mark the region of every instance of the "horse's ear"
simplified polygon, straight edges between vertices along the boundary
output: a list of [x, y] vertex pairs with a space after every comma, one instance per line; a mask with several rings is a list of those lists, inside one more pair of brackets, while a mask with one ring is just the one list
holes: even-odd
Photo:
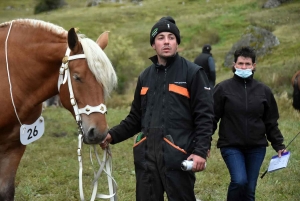
[[102, 33], [98, 38], [96, 42], [101, 48], [103, 50], [105, 49], [108, 43], [108, 37], [109, 31], [106, 31]]
[[68, 45], [71, 50], [75, 52], [76, 52], [77, 49], [75, 49], [77, 45], [78, 46], [79, 45], [78, 40], [78, 38], [76, 32], [74, 28], [71, 28], [68, 32]]

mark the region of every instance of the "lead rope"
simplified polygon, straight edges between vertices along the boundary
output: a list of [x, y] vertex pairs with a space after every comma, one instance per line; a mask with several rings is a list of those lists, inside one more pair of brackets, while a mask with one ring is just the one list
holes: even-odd
[[[102, 172], [102, 170], [106, 173], [108, 181], [109, 187], [109, 195], [99, 194], [97, 194], [97, 198], [108, 199], [110, 199], [110, 201], [115, 201], [118, 199], [114, 196], [116, 195], [117, 184], [113, 177], [112, 176], [112, 157], [111, 152], [109, 147], [108, 147], [105, 149], [102, 162], [101, 162], [98, 154], [96, 150], [96, 145], [93, 145], [94, 151], [97, 161], [100, 166], [100, 167], [97, 173], [96, 174], [94, 170], [94, 182], [93, 180], [94, 186], [97, 186], [97, 183], [100, 176]], [[91, 158], [92, 159], [91, 155], [91, 148], [90, 150], [90, 160]], [[91, 161], [92, 165], [93, 164], [92, 160]], [[105, 164], [105, 169], [103, 169], [104, 167]], [[94, 196], [96, 195], [95, 193]]]
[[8, 61], [8, 56], [7, 43], [10, 33], [12, 26], [13, 22], [12, 20], [8, 31], [8, 32], [5, 42], [5, 53], [6, 63], [8, 78], [10, 89], [10, 94], [14, 110], [17, 118], [21, 126], [22, 126], [22, 124], [19, 117], [17, 113], [16, 106], [15, 106], [13, 97], [12, 92], [12, 86], [10, 78], [9, 68]]
[[[99, 198], [106, 199], [110, 199], [110, 201], [117, 201], [115, 196], [116, 194], [117, 185], [115, 180], [114, 179], [111, 174], [112, 170], [112, 159], [110, 149], [108, 146], [104, 151], [103, 160], [101, 161], [99, 157], [98, 153], [96, 150], [96, 145], [93, 145], [94, 152], [98, 163], [100, 167], [96, 174], [95, 169], [94, 171], [94, 179], [92, 183], [93, 187], [92, 195], [91, 197], [91, 201], [94, 201], [96, 197]], [[81, 123], [79, 123], [78, 126], [78, 133], [79, 131], [78, 140], [78, 150], [77, 150], [79, 166], [79, 185], [80, 195], [81, 201], [82, 201], [86, 200], [84, 198], [82, 173], [83, 169], [82, 160], [82, 156], [81, 152], [82, 148], [82, 130]], [[109, 187], [109, 195], [101, 194], [97, 194], [98, 182], [100, 176], [103, 171], [106, 173], [108, 181]], [[93, 167], [92, 153], [91, 148], [90, 146], [90, 148], [90, 159]], [[105, 165], [105, 170], [104, 168]]]
[[[88, 115], [92, 112], [99, 112], [103, 114], [107, 112], [106, 106], [102, 102], [99, 106], [93, 107], [87, 105], [86, 107], [79, 109], [74, 96], [70, 75], [70, 72], [68, 66], [68, 61], [81, 58], [86, 58], [84, 54], [69, 56], [70, 52], [69, 47], [66, 52], [66, 56], [63, 59], [62, 65], [60, 69], [60, 73], [58, 81], [58, 91], [60, 88], [61, 84], [65, 84], [68, 80], [68, 85], [70, 97], [70, 101], [73, 107], [76, 118], [76, 120], [78, 127], [78, 150], [77, 150], [79, 166], [79, 185], [80, 197], [81, 201], [85, 201], [84, 197], [82, 177], [83, 166], [82, 163], [82, 153], [81, 155], [83, 136], [84, 132], [82, 128], [81, 122], [81, 118], [80, 114], [84, 113]], [[117, 186], [115, 181], [111, 175], [112, 169], [112, 163], [110, 149], [106, 148], [104, 152], [103, 161], [101, 162], [98, 154], [95, 147], [97, 146], [93, 145], [94, 151], [98, 164], [101, 166], [96, 174], [94, 170], [93, 190], [92, 194], [91, 201], [94, 201], [96, 197], [99, 198], [110, 199], [110, 201], [116, 201], [116, 190]], [[103, 170], [107, 175], [108, 182], [109, 186], [109, 191], [110, 195], [98, 194], [97, 193], [98, 184], [98, 180], [102, 172]], [[91, 152], [91, 147], [90, 150], [90, 158], [93, 166]], [[106, 171], [104, 168], [105, 165]]]

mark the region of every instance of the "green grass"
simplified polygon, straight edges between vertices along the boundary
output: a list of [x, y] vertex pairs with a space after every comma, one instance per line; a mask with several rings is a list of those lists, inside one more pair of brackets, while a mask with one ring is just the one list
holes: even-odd
[[[77, 148], [77, 130], [75, 122], [69, 112], [62, 108], [57, 108], [49, 107], [43, 113], [46, 124], [46, 132], [42, 138], [28, 146], [20, 164], [16, 180], [17, 185], [15, 201], [49, 201], [66, 200], [71, 201], [79, 200]], [[258, 179], [258, 183], [256, 197], [258, 201], [265, 201], [298, 200], [300, 197], [300, 192], [298, 191], [300, 174], [298, 168], [300, 161], [300, 152], [297, 148], [300, 139], [296, 138], [291, 144], [288, 149], [292, 154], [287, 168], [272, 173], [268, 173], [263, 179]], [[196, 196], [200, 199], [206, 201], [218, 201], [225, 200], [229, 177], [228, 171], [216, 146], [217, 135], [215, 133], [210, 156], [206, 170], [196, 174], [197, 178], [195, 189]], [[130, 201], [135, 200], [135, 180], [133, 158], [132, 151], [133, 139], [129, 139], [121, 143], [111, 146], [113, 157], [113, 175], [117, 182], [119, 200], [126, 201]], [[291, 103], [283, 97], [277, 99], [280, 111], [281, 117], [279, 122], [281, 130], [285, 137], [286, 145], [300, 130], [300, 126], [299, 121], [300, 115], [291, 108]], [[91, 182], [93, 178], [93, 168], [89, 159], [89, 145], [83, 145], [83, 151], [84, 173], [83, 175], [85, 195], [88, 199], [91, 194]], [[130, 109], [117, 109], [109, 108], [107, 118], [109, 125], [113, 126], [119, 123], [128, 113]], [[268, 146], [266, 157], [261, 168], [260, 175], [267, 169], [271, 157], [276, 154], [272, 148]], [[108, 193], [106, 176], [102, 175], [99, 181], [99, 189], [98, 193]], [[99, 147], [99, 154], [103, 153]]]
[[[259, 26], [272, 31], [279, 39], [280, 45], [272, 49], [271, 53], [258, 59], [255, 77], [270, 86], [276, 95], [281, 117], [279, 121], [281, 130], [287, 142], [291, 140], [300, 130], [300, 115], [294, 111], [291, 105], [291, 95], [292, 91], [290, 80], [295, 71], [300, 70], [300, 45], [298, 41], [300, 37], [300, 20], [300, 0], [294, 0], [273, 9], [261, 9], [263, 1], [257, 0], [194, 0], [181, 1], [171, 0], [144, 0], [142, 6], [125, 2], [121, 4], [101, 4], [95, 7], [85, 7], [86, 1], [78, 0], [66, 0], [68, 6], [51, 12], [33, 15], [34, 0], [12, 0], [8, 1], [0, 1], [0, 18], [2, 22], [18, 18], [33, 18], [48, 21], [63, 27], [67, 30], [73, 27], [79, 27], [80, 31], [95, 41], [103, 31], [110, 30], [109, 46], [104, 50], [112, 60], [118, 55], [115, 50], [128, 53], [127, 60], [137, 62], [127, 67], [129, 71], [135, 72], [136, 76], [128, 79], [132, 81], [128, 86], [127, 93], [122, 95], [114, 93], [108, 103], [110, 107], [107, 116], [109, 127], [117, 124], [128, 114], [137, 76], [141, 70], [151, 63], [148, 58], [154, 54], [149, 43], [149, 32], [154, 23], [163, 16], [170, 15], [174, 17], [180, 30], [182, 39], [180, 54], [188, 59], [193, 61], [202, 49], [202, 44], [211, 43], [213, 48], [212, 52], [216, 61], [217, 73], [217, 83], [232, 76], [231, 70], [223, 67], [224, 57], [235, 42], [239, 40], [242, 34], [249, 25]], [[75, 121], [68, 111], [62, 108], [47, 108], [43, 113], [46, 124], [45, 134], [41, 139], [28, 145], [19, 167], [16, 179], [16, 201], [79, 201], [77, 147], [77, 129]], [[258, 179], [256, 201], [280, 201], [284, 200], [295, 201], [300, 200], [299, 182], [300, 174], [298, 169], [300, 161], [300, 155], [297, 145], [300, 139], [297, 138], [289, 147], [292, 154], [287, 168], [266, 175], [264, 179]], [[217, 134], [215, 134], [212, 149], [207, 168], [204, 172], [197, 173], [197, 180], [195, 188], [196, 196], [203, 201], [225, 201], [229, 179], [228, 171], [216, 146]], [[135, 200], [135, 179], [132, 152], [133, 139], [111, 146], [113, 157], [113, 174], [118, 184], [118, 195], [120, 201], [130, 201]], [[84, 165], [84, 186], [86, 198], [90, 197], [93, 172], [89, 159], [89, 146], [84, 145], [83, 155]], [[269, 146], [266, 157], [261, 169], [261, 174], [266, 170], [271, 156], [276, 154]], [[107, 193], [107, 179], [102, 175], [99, 186], [99, 193]], [[124, 71], [117, 73], [120, 77]], [[123, 65], [119, 63], [116, 69]]]

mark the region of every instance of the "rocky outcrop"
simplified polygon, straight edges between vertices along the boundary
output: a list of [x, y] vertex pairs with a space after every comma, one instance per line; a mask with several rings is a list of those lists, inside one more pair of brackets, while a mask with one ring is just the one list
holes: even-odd
[[233, 55], [235, 50], [243, 46], [250, 46], [256, 50], [256, 53], [257, 57], [260, 57], [267, 54], [271, 52], [271, 49], [275, 46], [279, 45], [280, 43], [277, 37], [267, 30], [262, 28], [253, 26], [249, 26], [245, 31], [240, 40], [233, 45], [230, 51], [226, 54], [224, 64], [224, 66], [228, 67], [232, 67], [233, 61], [234, 61], [234, 57]]
[[283, 3], [290, 1], [292, 0], [269, 0], [261, 7], [264, 8], [274, 8], [279, 6]]

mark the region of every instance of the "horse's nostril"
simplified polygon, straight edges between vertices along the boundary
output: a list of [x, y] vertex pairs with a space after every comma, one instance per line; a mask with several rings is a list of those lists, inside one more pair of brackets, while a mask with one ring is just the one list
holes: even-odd
[[94, 140], [95, 138], [94, 132], [94, 128], [90, 128], [87, 135], [89, 136], [87, 137], [91, 140]]

